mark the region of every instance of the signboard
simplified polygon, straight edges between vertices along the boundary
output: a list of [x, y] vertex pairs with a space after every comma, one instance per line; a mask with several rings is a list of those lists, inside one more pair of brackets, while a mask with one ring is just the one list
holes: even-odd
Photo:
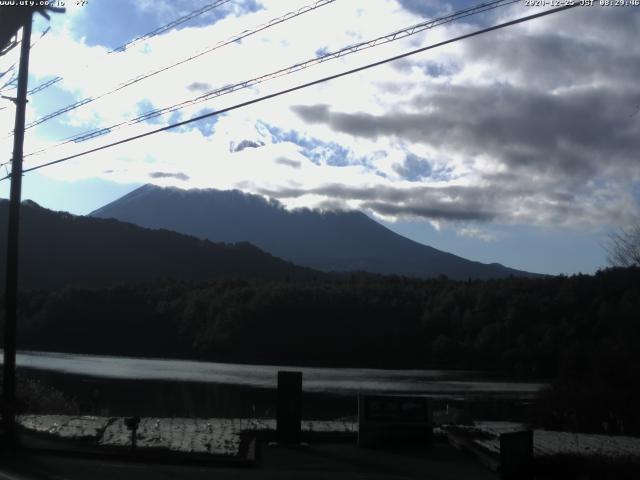
[[426, 443], [430, 441], [433, 427], [431, 402], [429, 398], [414, 396], [388, 395], [358, 395], [358, 446], [363, 447], [392, 447], [410, 443]]

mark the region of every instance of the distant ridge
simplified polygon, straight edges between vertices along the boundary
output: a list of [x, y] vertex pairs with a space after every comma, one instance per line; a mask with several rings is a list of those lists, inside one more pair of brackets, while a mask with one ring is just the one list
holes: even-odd
[[[20, 285], [25, 288], [46, 288], [66, 286], [107, 286], [125, 282], [149, 281], [159, 278], [201, 281], [220, 278], [257, 279], [308, 279], [321, 274], [276, 258], [247, 243], [229, 244], [217, 244], [167, 230], [151, 230], [115, 220], [77, 216], [64, 212], [55, 212], [38, 206], [35, 202], [26, 201], [22, 204], [20, 235]], [[0, 199], [0, 252], [6, 251], [8, 201]], [[0, 271], [4, 272], [6, 259], [3, 252], [0, 257]], [[0, 286], [4, 287], [4, 275], [1, 275]]]
[[358, 211], [340, 212], [322, 212], [306, 209], [287, 211], [278, 202], [235, 190], [225, 191], [210, 189], [185, 190], [145, 185], [91, 213], [92, 217], [117, 219], [150, 228], [163, 228], [217, 242], [234, 242], [247, 241], [276, 256], [300, 265], [324, 271], [364, 271], [380, 274], [394, 274], [426, 278], [444, 275], [452, 279], [466, 280], [538, 275], [505, 267], [497, 263], [485, 264], [465, 259], [413, 241], [395, 233]]

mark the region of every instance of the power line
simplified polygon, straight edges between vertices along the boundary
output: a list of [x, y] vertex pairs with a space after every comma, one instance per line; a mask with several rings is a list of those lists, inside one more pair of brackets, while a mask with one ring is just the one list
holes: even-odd
[[[528, 21], [564, 11], [579, 6], [580, 5], [576, 3], [533, 14], [479, 30], [447, 40], [423, 47], [398, 55], [339, 73], [328, 76], [247, 101], [213, 112], [194, 117], [190, 119], [175, 123], [137, 135], [91, 149], [72, 155], [42, 164], [23, 170], [24, 173], [34, 171], [49, 166], [60, 163], [126, 143], [211, 117], [216, 116], [241, 108], [313, 86], [339, 78], [363, 71], [449, 44]], [[1, 181], [10, 178], [10, 174], [0, 180]]]
[[[118, 47], [108, 52], [108, 54], [123, 52], [129, 47], [144, 40], [151, 38], [167, 31], [176, 26], [186, 22], [211, 10], [227, 3], [232, 0], [216, 0], [216, 1], [206, 5], [172, 21], [154, 30], [141, 35]], [[52, 80], [43, 83], [28, 91], [27, 94], [34, 94], [43, 90], [62, 80], [64, 77], [57, 77]]]
[[14, 70], [15, 68], [16, 63], [15, 62], [4, 71], [0, 73], [0, 78], [1, 78], [8, 73]]
[[[433, 19], [366, 41], [343, 48], [264, 75], [216, 89], [192, 99], [180, 103], [146, 112], [132, 119], [124, 121], [105, 127], [98, 128], [77, 134], [66, 139], [50, 148], [53, 148], [70, 143], [79, 143], [100, 136], [108, 134], [117, 129], [134, 125], [141, 122], [225, 95], [274, 79], [295, 73], [326, 61], [335, 59], [377, 46], [392, 42], [421, 32], [442, 25], [473, 15], [509, 5], [521, 0], [496, 0], [455, 12], [451, 14]], [[43, 149], [38, 151], [30, 153], [29, 156], [41, 153], [48, 149]]]
[[[17, 79], [14, 68], [13, 64], [10, 68], [1, 74], [0, 73], [0, 78], [4, 77], [7, 73], [11, 72], [11, 76], [10, 77], [0, 88], [0, 93], [3, 93], [5, 91], [10, 90], [14, 88], [14, 85]], [[9, 87], [10, 88], [5, 88], [5, 87]]]
[[37, 86], [27, 92], [29, 96], [30, 95], [34, 94], [49, 87], [58, 82], [62, 80], [63, 78], [59, 76], [58, 76]]
[[[14, 73], [16, 64], [15, 61], [8, 69], [0, 74], [0, 79], [5, 75], [11, 71], [14, 72], [9, 80], [5, 84], [0, 87], [0, 92], [4, 91], [5, 87], [10, 86], [10, 89], [15, 88], [17, 81], [17, 77]], [[33, 49], [44, 36], [50, 31], [51, 27], [47, 25], [47, 28], [41, 33], [40, 37], [35, 40], [30, 46], [30, 49]]]
[[36, 46], [45, 35], [51, 30], [51, 26], [47, 26], [47, 28], [41, 33], [40, 37], [33, 42], [30, 47], [32, 49]]
[[161, 34], [177, 26], [201, 15], [211, 10], [221, 6], [229, 2], [231, 0], [217, 0], [198, 9], [197, 9], [154, 30], [138, 37], [112, 50], [107, 53], [115, 53], [124, 51], [129, 47], [146, 39], [148, 39]]
[[[98, 100], [115, 93], [127, 87], [161, 73], [186, 63], [225, 46], [239, 41], [250, 36], [274, 26], [292, 19], [332, 3], [337, 0], [319, 0], [314, 4], [305, 6], [295, 11], [289, 12], [282, 16], [274, 19], [253, 29], [243, 31], [242, 33], [235, 35], [226, 40], [219, 42], [214, 46], [170, 65], [139, 76], [128, 80], [122, 83], [115, 88], [94, 97], [88, 97], [60, 109], [44, 116], [26, 125], [26, 130], [75, 109]], [[49, 82], [55, 83], [53, 80]]]
[[9, 40], [9, 42], [5, 47], [4, 49], [0, 50], [0, 56], [2, 56], [8, 53], [9, 52], [18, 45], [22, 41], [18, 40], [17, 41], [17, 36], [13, 41]]

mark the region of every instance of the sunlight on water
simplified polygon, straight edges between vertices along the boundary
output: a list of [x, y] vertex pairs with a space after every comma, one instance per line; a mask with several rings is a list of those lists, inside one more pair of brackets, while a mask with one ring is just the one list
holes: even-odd
[[84, 376], [121, 379], [186, 381], [245, 386], [260, 388], [276, 388], [277, 370], [294, 370], [303, 371], [304, 391], [335, 393], [384, 391], [389, 392], [428, 393], [434, 394], [477, 393], [506, 394], [534, 394], [545, 386], [541, 383], [505, 382], [484, 378], [481, 372], [430, 370], [385, 370], [375, 369], [292, 367], [265, 365], [249, 365], [177, 360], [118, 357], [41, 352], [22, 352], [17, 355], [18, 367]]

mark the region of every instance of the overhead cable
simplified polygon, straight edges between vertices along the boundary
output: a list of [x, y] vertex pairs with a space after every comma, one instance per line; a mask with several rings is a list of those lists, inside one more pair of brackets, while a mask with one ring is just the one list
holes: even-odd
[[[321, 63], [346, 56], [364, 50], [402, 39], [429, 29], [471, 16], [511, 4], [519, 2], [521, 0], [498, 0], [484, 3], [440, 17], [423, 22], [373, 39], [348, 46], [336, 51], [327, 53], [297, 64], [257, 77], [221, 87], [194, 98], [179, 103], [145, 112], [134, 118], [105, 127], [96, 128], [72, 136], [49, 148], [53, 148], [70, 143], [78, 143], [107, 134], [121, 128], [130, 126], [219, 97], [306, 69]], [[46, 148], [29, 154], [34, 155], [44, 152]]]
[[[139, 36], [120, 46], [108, 52], [108, 54], [116, 53], [124, 51], [136, 43], [151, 38], [167, 31], [176, 26], [186, 22], [213, 9], [223, 5], [232, 0], [217, 0], [176, 19], [152, 31]], [[26, 93], [33, 94], [41, 91], [62, 80], [62, 77], [57, 77], [52, 81], [48, 81], [39, 85]]]
[[[25, 169], [25, 173], [67, 161], [153, 135], [165, 131], [219, 115], [254, 104], [313, 86], [329, 81], [376, 67], [420, 53], [490, 32], [574, 8], [581, 5], [576, 3], [555, 8], [502, 23], [420, 48], [359, 67], [328, 76], [269, 94], [212, 112], [194, 117], [190, 119], [178, 122], [101, 146]], [[5, 180], [11, 176], [8, 175], [0, 180]]]
[[[274, 19], [251, 30], [246, 30], [223, 41], [218, 42], [215, 46], [206, 49], [170, 65], [164, 67], [133, 78], [126, 81], [114, 88], [96, 96], [83, 99], [53, 112], [35, 120], [26, 125], [26, 130], [82, 106], [98, 100], [115, 93], [125, 88], [156, 75], [186, 63], [225, 46], [242, 40], [259, 32], [304, 14], [315, 10], [321, 7], [335, 2], [337, 0], [318, 0], [316, 3], [305, 6], [295, 11], [289, 12], [282, 16]], [[45, 83], [41, 88], [47, 88]]]
[[231, 0], [217, 0], [213, 2], [193, 11], [149, 32], [137, 37], [114, 49], [107, 53], [115, 53], [124, 51], [133, 45], [142, 41], [161, 34], [177, 26], [225, 4]]

